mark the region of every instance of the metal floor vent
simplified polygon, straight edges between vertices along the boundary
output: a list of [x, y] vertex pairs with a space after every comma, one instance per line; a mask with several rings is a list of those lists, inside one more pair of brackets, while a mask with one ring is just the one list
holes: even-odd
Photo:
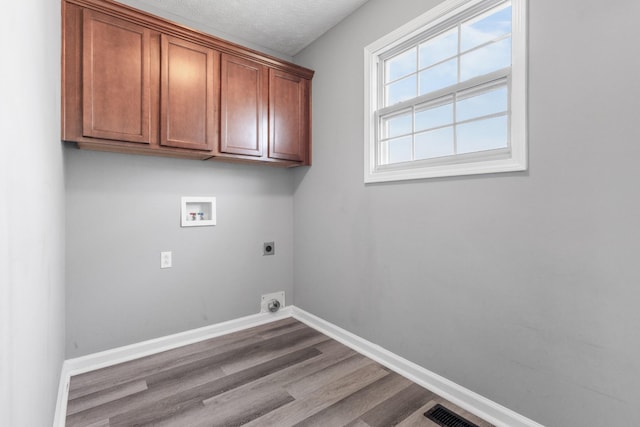
[[472, 423], [456, 414], [443, 406], [438, 404], [432, 408], [428, 411], [424, 413], [424, 416], [443, 427], [478, 427], [476, 424]]

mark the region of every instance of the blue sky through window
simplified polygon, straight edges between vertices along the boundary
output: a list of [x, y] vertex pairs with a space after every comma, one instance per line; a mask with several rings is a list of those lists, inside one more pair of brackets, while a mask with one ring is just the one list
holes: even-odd
[[511, 34], [511, 6], [508, 6], [492, 13], [487, 16], [481, 14], [481, 17], [473, 19], [461, 25], [461, 51], [463, 52], [479, 45], [496, 39], [507, 34]]
[[[424, 42], [417, 47], [413, 47], [385, 61], [385, 107], [422, 95], [507, 67], [511, 66], [511, 5], [495, 9], [487, 13], [471, 19]], [[419, 76], [417, 82], [415, 74]]]
[[[389, 106], [450, 87], [453, 95], [458, 84], [511, 66], [511, 54], [512, 8], [508, 3], [466, 21], [385, 61], [384, 71], [385, 91], [384, 106]], [[387, 139], [387, 163], [395, 163], [489, 150], [508, 147], [509, 107], [508, 103], [509, 91], [506, 82], [491, 89], [477, 90], [475, 94], [463, 95], [459, 92], [457, 102], [452, 94], [449, 100], [442, 98], [433, 106], [415, 107], [415, 112], [382, 119], [382, 138]]]
[[471, 119], [486, 115], [507, 111], [508, 107], [508, 93], [506, 85], [500, 87], [485, 93], [459, 100], [456, 107], [457, 120], [462, 121]]
[[422, 69], [435, 64], [443, 60], [456, 56], [458, 49], [458, 29], [454, 28], [421, 44], [419, 51], [420, 57], [419, 68]]

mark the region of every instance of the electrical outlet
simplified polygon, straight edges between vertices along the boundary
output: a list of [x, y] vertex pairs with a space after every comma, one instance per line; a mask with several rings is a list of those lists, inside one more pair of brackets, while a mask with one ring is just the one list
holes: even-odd
[[167, 251], [165, 252], [161, 252], [161, 264], [160, 268], [164, 269], [165, 268], [171, 268], [172, 266], [172, 253], [171, 251]]
[[271, 241], [273, 242], [264, 242], [263, 245], [263, 256], [272, 255], [276, 254], [275, 253], [275, 242]]
[[273, 300], [278, 301], [280, 310], [285, 306], [285, 292], [283, 291], [276, 292], [262, 295], [261, 300], [261, 308], [260, 313], [269, 313], [269, 303]]

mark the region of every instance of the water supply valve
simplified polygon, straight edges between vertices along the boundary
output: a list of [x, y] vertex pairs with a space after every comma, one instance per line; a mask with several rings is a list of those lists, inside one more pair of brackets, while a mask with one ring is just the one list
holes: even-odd
[[281, 305], [279, 301], [277, 299], [273, 299], [269, 301], [267, 306], [269, 311], [270, 312], [274, 313], [278, 311], [279, 310]]

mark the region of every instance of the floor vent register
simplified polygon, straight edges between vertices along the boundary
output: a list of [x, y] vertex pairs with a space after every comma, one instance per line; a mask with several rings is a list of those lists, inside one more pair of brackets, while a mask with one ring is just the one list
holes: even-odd
[[432, 408], [428, 411], [424, 413], [425, 417], [443, 427], [478, 427], [476, 424], [472, 423], [453, 412], [441, 405], [437, 404]]

